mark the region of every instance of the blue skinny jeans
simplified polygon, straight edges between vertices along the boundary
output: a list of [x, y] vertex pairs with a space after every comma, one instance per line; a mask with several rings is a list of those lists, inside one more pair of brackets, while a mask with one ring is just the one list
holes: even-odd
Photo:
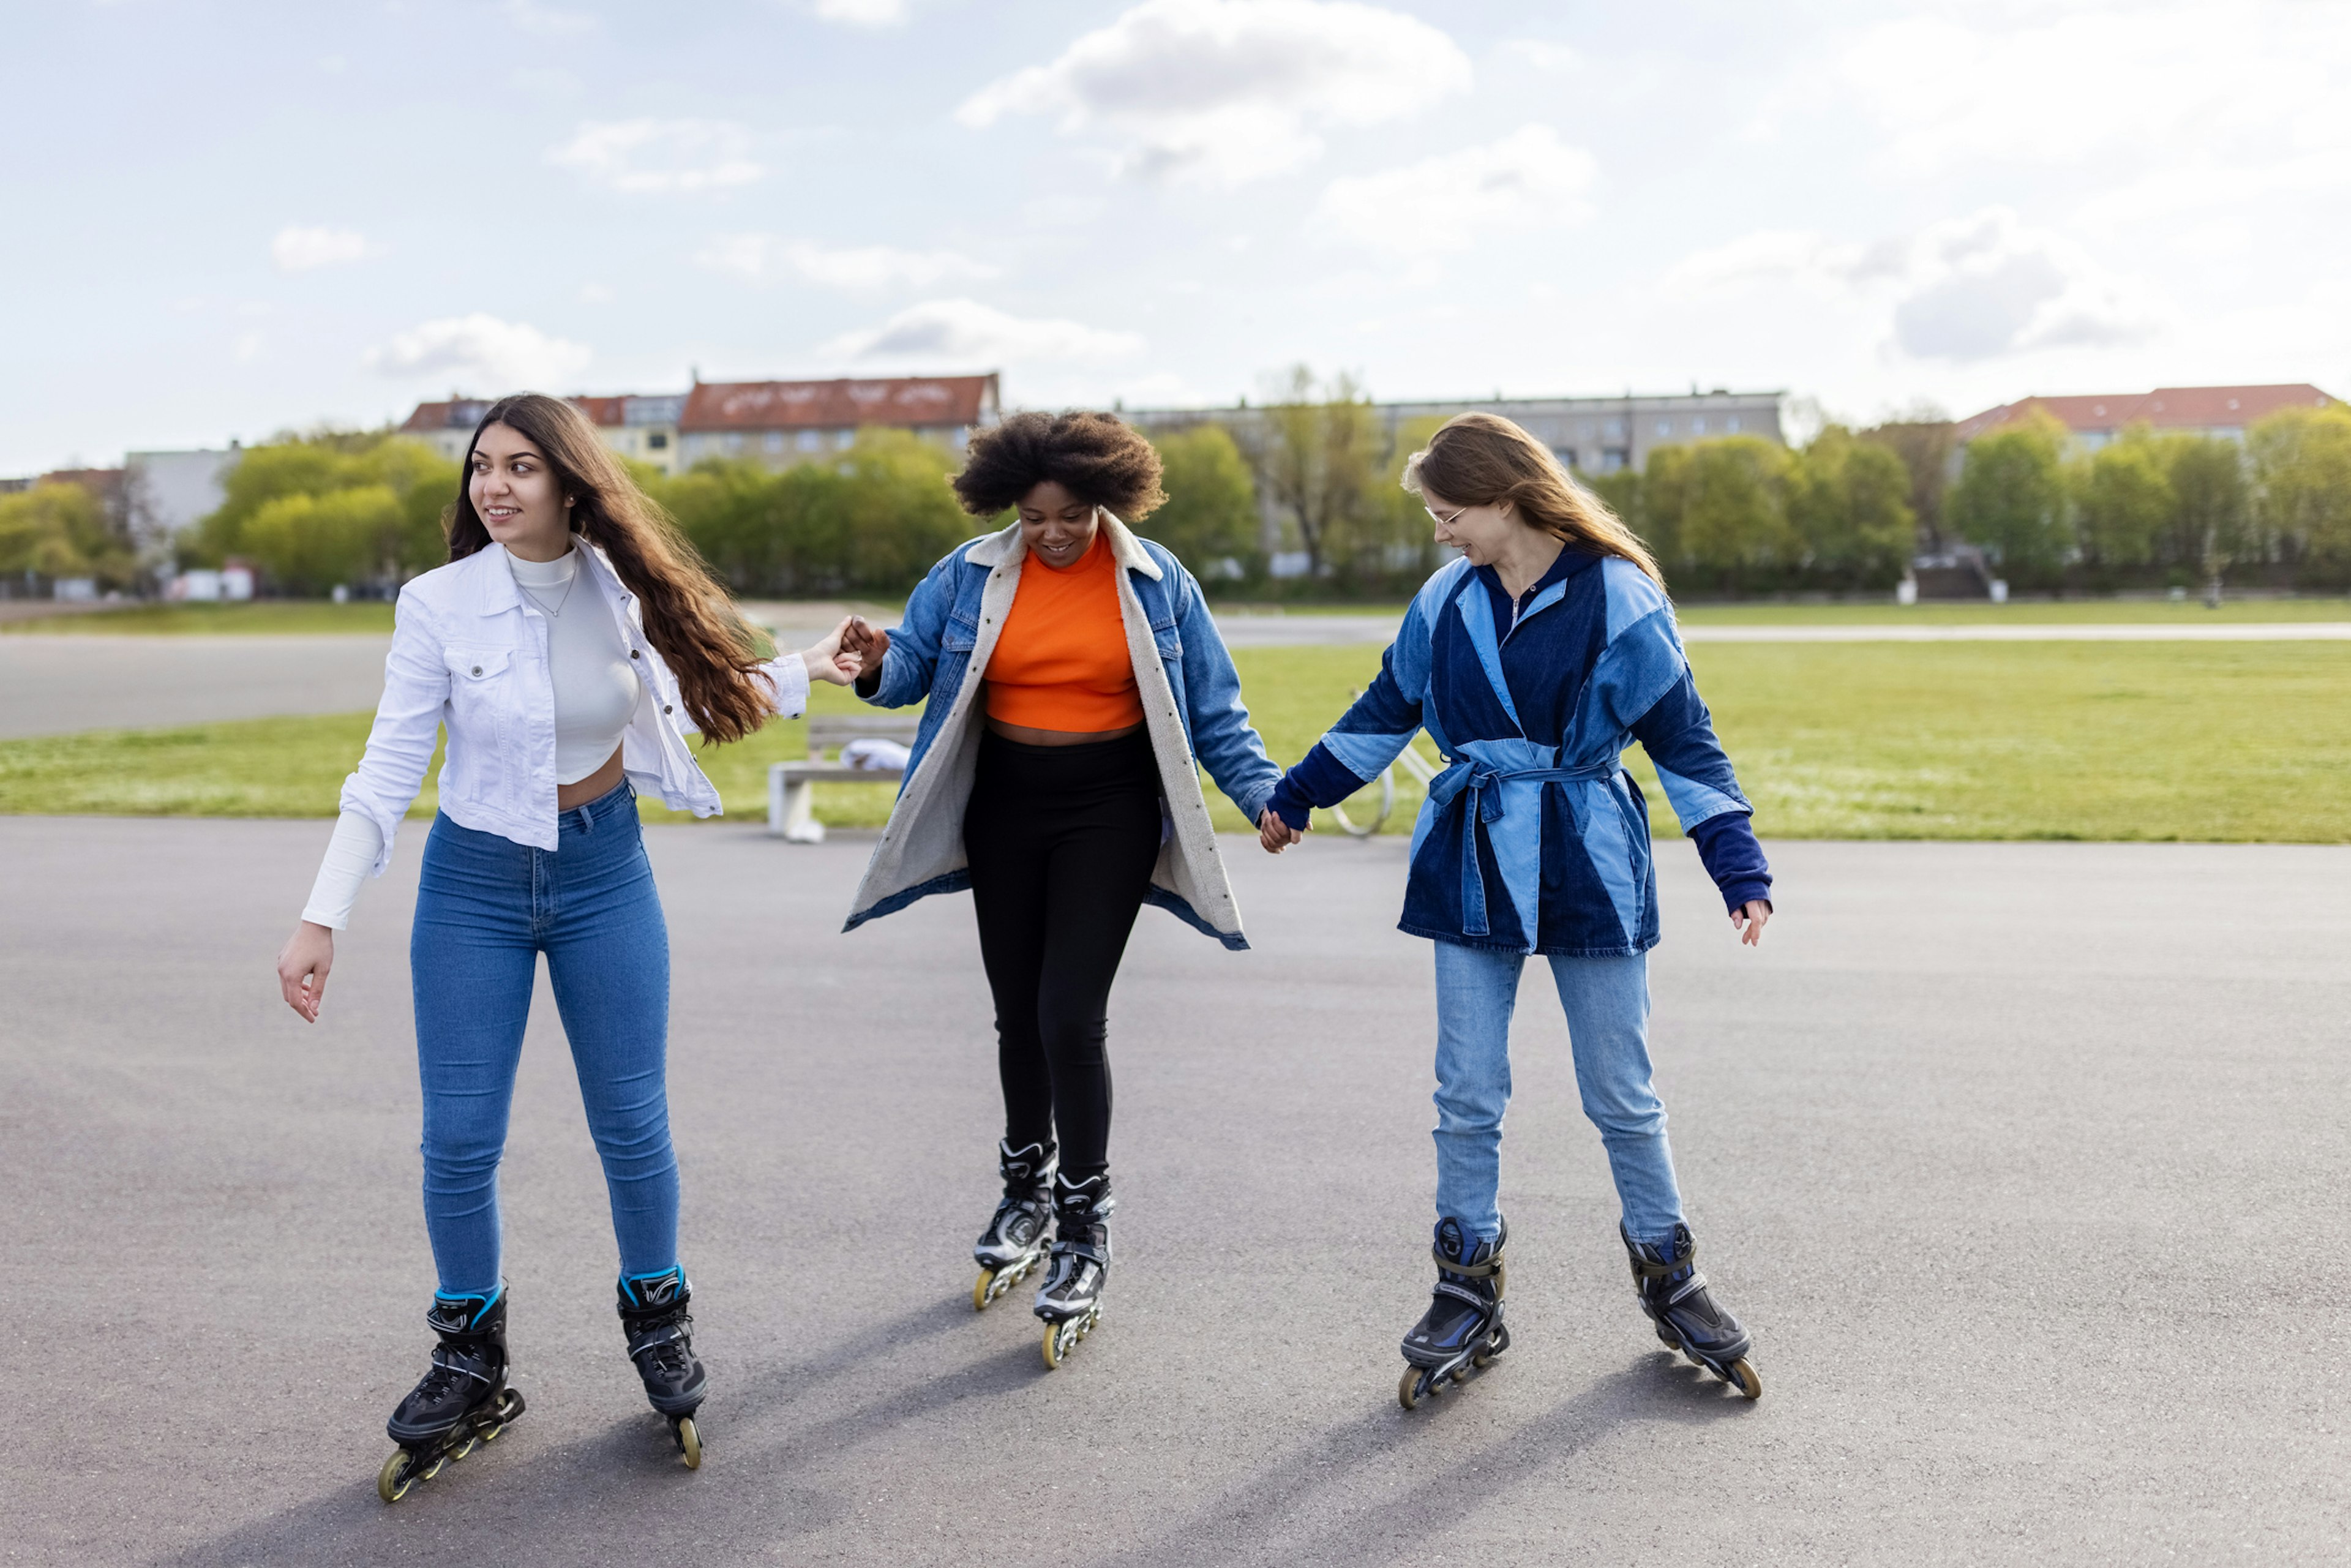
[[[1684, 1218], [1666, 1134], [1666, 1113], [1652, 1085], [1646, 1035], [1649, 1003], [1646, 955], [1625, 956], [1551, 956], [1548, 961], [1568, 1023], [1577, 1082], [1584, 1113], [1601, 1132], [1627, 1228], [1636, 1241], [1667, 1241]], [[1480, 1239], [1493, 1239], [1501, 1232], [1498, 1202], [1502, 1122], [1511, 1086], [1508, 1039], [1526, 955], [1434, 941], [1438, 1018], [1437, 1124], [1437, 1217], [1457, 1218]]]
[[423, 1207], [443, 1294], [489, 1294], [502, 1280], [497, 1179], [538, 954], [546, 953], [554, 997], [572, 1051], [588, 1122], [605, 1171], [622, 1274], [654, 1274], [676, 1264], [679, 1187], [666, 1112], [665, 1066], [670, 966], [665, 923], [642, 837], [633, 788], [625, 782], [592, 802], [560, 813], [558, 849], [545, 852], [437, 817], [426, 843], [412, 939], [412, 973], [423, 1097]]

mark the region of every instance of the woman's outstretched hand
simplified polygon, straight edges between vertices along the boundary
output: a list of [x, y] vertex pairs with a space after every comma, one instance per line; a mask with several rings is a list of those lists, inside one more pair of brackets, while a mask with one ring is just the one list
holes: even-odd
[[1741, 910], [1731, 912], [1729, 917], [1735, 927], [1740, 929], [1743, 944], [1751, 946], [1759, 946], [1766, 925], [1771, 914], [1771, 906], [1767, 901], [1756, 900], [1746, 904]]
[[844, 622], [843, 647], [859, 654], [867, 669], [878, 668], [890, 645], [890, 638], [887, 632], [874, 626], [862, 617], [852, 615]]
[[1260, 843], [1267, 852], [1279, 854], [1290, 845], [1301, 841], [1308, 830], [1291, 829], [1272, 807], [1267, 807], [1261, 814], [1259, 821]]
[[846, 617], [824, 640], [802, 651], [799, 654], [811, 678], [843, 685], [852, 685], [864, 669], [864, 660], [861, 653], [848, 644], [857, 617]]
[[278, 956], [277, 972], [285, 1001], [308, 1022], [316, 1022], [319, 1015], [326, 982], [333, 963], [333, 931], [326, 926], [306, 921], [299, 924]]

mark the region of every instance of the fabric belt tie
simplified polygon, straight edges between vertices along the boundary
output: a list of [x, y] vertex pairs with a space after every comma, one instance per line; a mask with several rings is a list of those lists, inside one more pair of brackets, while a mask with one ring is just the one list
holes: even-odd
[[1463, 821], [1461, 881], [1465, 936], [1490, 936], [1485, 884], [1478, 852], [1478, 824], [1499, 822], [1507, 813], [1501, 784], [1513, 781], [1553, 782], [1611, 781], [1622, 769], [1621, 761], [1613, 758], [1608, 762], [1575, 768], [1510, 768], [1473, 759], [1458, 760], [1430, 782], [1427, 798], [1441, 810], [1449, 809], [1458, 796], [1468, 795], [1468, 810]]

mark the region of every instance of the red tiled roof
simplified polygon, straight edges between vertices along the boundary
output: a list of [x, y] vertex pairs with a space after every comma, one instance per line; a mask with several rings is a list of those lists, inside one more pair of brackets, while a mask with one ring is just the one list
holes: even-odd
[[[459, 399], [420, 403], [400, 428], [402, 432], [419, 432], [456, 428], [470, 429], [480, 418], [491, 400]], [[591, 423], [601, 427], [622, 425], [627, 396], [578, 396], [565, 399], [587, 415]]]
[[912, 426], [973, 425], [994, 413], [998, 401], [997, 375], [695, 384], [679, 424], [682, 432], [855, 427], [869, 424]]
[[2158, 429], [2242, 426], [2285, 407], [2325, 406], [2337, 401], [2309, 383], [2279, 385], [2163, 388], [2146, 393], [2027, 398], [1986, 411], [1959, 423], [1954, 434], [1960, 444], [2037, 409], [2047, 412], [2073, 431], [2119, 430], [2133, 423], [2145, 423]]

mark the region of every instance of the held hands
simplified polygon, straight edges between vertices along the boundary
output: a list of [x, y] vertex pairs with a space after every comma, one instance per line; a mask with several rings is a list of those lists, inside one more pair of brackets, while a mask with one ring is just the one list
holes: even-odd
[[853, 627], [862, 623], [854, 616], [846, 618], [822, 641], [800, 652], [799, 655], [812, 679], [842, 685], [852, 685], [862, 672], [865, 663], [862, 653], [849, 643]]
[[1269, 806], [1261, 814], [1259, 823], [1261, 847], [1269, 853], [1279, 854], [1291, 844], [1301, 841], [1311, 827], [1311, 821], [1307, 829], [1291, 829], [1274, 810]]
[[1771, 915], [1771, 906], [1767, 901], [1756, 900], [1746, 904], [1741, 910], [1730, 913], [1729, 919], [1740, 931], [1742, 944], [1751, 946], [1760, 946], [1765, 925]]
[[334, 960], [332, 929], [307, 921], [299, 924], [280, 953], [277, 967], [284, 1000], [307, 1022], [315, 1023], [319, 1016], [326, 982]]
[[852, 615], [843, 624], [843, 648], [858, 653], [867, 670], [877, 670], [892, 642], [887, 632], [874, 626], [862, 617]]

